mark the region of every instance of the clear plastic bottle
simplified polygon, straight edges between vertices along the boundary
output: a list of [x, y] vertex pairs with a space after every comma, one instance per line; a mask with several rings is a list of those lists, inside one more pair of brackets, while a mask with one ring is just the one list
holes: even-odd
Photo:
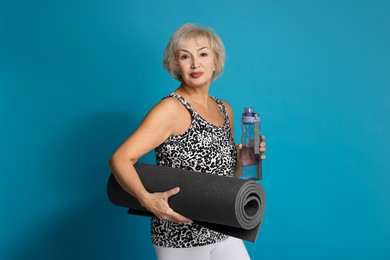
[[244, 108], [244, 111], [242, 115], [242, 134], [241, 139], [242, 149], [240, 154], [242, 166], [242, 173], [241, 178], [245, 179], [262, 180], [262, 167], [261, 163], [259, 147], [260, 141], [260, 119], [259, 114], [255, 113], [254, 112], [253, 108]]

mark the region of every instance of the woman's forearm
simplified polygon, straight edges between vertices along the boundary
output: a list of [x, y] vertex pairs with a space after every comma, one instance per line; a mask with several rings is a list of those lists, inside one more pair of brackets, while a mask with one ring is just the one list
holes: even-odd
[[126, 158], [114, 154], [110, 161], [109, 166], [113, 174], [123, 189], [137, 199], [142, 205], [148, 198], [150, 194], [145, 188], [142, 183], [134, 166], [135, 162]]

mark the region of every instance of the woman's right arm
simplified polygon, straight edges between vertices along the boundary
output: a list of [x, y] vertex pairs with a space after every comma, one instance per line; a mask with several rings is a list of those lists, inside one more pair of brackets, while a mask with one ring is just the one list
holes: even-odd
[[181, 215], [170, 208], [168, 202], [168, 198], [180, 192], [178, 187], [165, 192], [151, 193], [146, 190], [142, 183], [134, 166], [138, 159], [155, 148], [167, 139], [173, 132], [173, 128], [178, 119], [177, 117], [177, 104], [170, 99], [164, 99], [159, 103], [150, 111], [142, 122], [132, 135], [122, 144], [119, 147], [112, 156], [109, 165], [111, 170], [122, 188], [136, 198], [140, 203], [157, 217], [179, 223], [184, 222], [191, 222], [193, 221]]

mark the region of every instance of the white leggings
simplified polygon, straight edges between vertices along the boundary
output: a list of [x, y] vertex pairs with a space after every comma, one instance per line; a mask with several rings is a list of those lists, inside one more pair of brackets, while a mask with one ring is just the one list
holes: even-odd
[[245, 246], [242, 240], [230, 237], [225, 240], [218, 243], [205, 246], [194, 247], [188, 248], [170, 248], [162, 247], [154, 245], [157, 257], [158, 260], [251, 260]]

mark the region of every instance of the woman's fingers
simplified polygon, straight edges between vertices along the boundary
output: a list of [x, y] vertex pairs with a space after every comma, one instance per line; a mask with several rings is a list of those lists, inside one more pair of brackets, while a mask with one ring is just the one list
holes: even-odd
[[267, 157], [263, 154], [265, 153], [267, 149], [266, 148], [266, 144], [265, 139], [267, 138], [263, 135], [259, 137], [261, 138], [260, 139], [261, 141], [259, 145], [259, 149], [261, 153], [261, 157], [260, 155], [261, 160], [267, 159], [265, 158]]
[[259, 149], [260, 147], [260, 152], [264, 153], [265, 151], [266, 153], [266, 142], [262, 141], [264, 142], [260, 142]]
[[177, 223], [193, 222], [192, 220], [176, 212], [171, 208], [170, 207], [168, 203], [168, 199], [172, 196], [173, 196], [180, 192], [180, 187], [176, 187], [172, 189], [165, 192], [159, 193], [163, 201], [160, 201], [161, 205], [160, 210], [155, 215], [159, 218], [171, 221]]
[[180, 188], [178, 187], [176, 187], [172, 189], [162, 193], [164, 197], [165, 195], [166, 199], [169, 199], [169, 197], [173, 196], [180, 192]]
[[171, 209], [169, 213], [168, 215], [167, 213], [167, 219], [173, 222], [178, 223], [192, 223], [193, 221], [191, 219], [187, 218]]

